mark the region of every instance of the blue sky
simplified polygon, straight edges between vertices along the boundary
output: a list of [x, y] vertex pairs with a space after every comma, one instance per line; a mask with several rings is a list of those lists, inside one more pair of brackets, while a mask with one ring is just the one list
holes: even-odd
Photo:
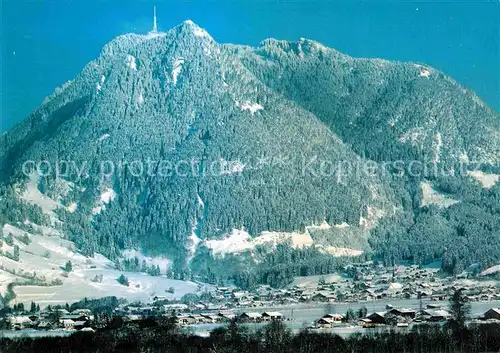
[[304, 37], [313, 39], [355, 57], [378, 57], [397, 60], [422, 62], [435, 67], [454, 77], [460, 83], [472, 89], [495, 110], [500, 111], [500, 0], [470, 1], [313, 1], [194, 1], [60, 0], [1, 0], [1, 71], [0, 132], [8, 129], [15, 123], [24, 118], [44, 100], [56, 87], [76, 76], [86, 63], [98, 56], [103, 45], [118, 35], [129, 32], [144, 33], [152, 27], [152, 6], [157, 5], [158, 23], [161, 30], [166, 30], [189, 18], [208, 31], [217, 41], [254, 45], [269, 37], [292, 40]]

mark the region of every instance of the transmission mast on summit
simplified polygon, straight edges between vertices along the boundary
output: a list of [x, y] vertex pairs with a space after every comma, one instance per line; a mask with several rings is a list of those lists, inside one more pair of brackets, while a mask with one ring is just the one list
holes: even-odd
[[154, 6], [154, 15], [153, 24], [153, 28], [152, 32], [155, 33], [157, 33], [158, 32], [157, 27], [156, 9], [156, 6]]

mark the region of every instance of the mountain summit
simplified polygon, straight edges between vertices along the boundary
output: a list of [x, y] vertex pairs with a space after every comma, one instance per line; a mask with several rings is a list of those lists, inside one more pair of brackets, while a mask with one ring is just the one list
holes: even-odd
[[[253, 251], [263, 244], [285, 243], [297, 248], [315, 246], [330, 254], [358, 254], [371, 250], [369, 241], [387, 219], [401, 232], [406, 232], [421, 204], [415, 200], [419, 186], [429, 182], [424, 175], [396, 179], [392, 163], [415, 161], [452, 168], [461, 161], [475, 161], [492, 168], [499, 167], [499, 115], [483, 104], [476, 95], [437, 70], [421, 64], [393, 62], [377, 59], [355, 59], [305, 38], [294, 42], [267, 39], [257, 48], [217, 43], [206, 31], [189, 20], [166, 32], [153, 31], [145, 35], [125, 34], [105, 45], [99, 57], [88, 64], [76, 78], [57, 89], [37, 110], [0, 139], [0, 158], [5, 197], [18, 207], [32, 207], [31, 217], [58, 227], [87, 255], [97, 251], [117, 260], [124, 249], [136, 248], [154, 255], [167, 255], [179, 271], [198, 263], [199, 256], [215, 256]], [[2, 222], [25, 222], [13, 208]], [[367, 174], [362, 169], [369, 163], [380, 172]]]

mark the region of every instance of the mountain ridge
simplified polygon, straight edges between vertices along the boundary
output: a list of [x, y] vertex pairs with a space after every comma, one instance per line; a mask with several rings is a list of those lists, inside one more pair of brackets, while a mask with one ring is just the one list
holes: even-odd
[[[448, 81], [447, 77], [428, 66], [375, 59], [355, 59], [306, 38], [291, 42], [266, 39], [256, 48], [231, 44], [219, 44], [205, 31], [189, 20], [166, 32], [119, 36], [104, 46], [100, 56], [89, 63], [76, 78], [59, 89], [25, 120], [0, 139], [0, 160], [2, 167], [3, 195], [17, 206], [27, 182], [23, 167], [25, 161], [45, 161], [53, 168], [61, 159], [72, 162], [62, 177], [51, 173], [36, 180], [35, 190], [60, 201], [61, 205], [55, 211], [64, 233], [86, 254], [99, 252], [118, 260], [123, 250], [138, 247], [153, 254], [170, 256], [178, 273], [189, 271], [190, 266], [207, 276], [205, 258], [218, 258], [209, 244], [227, 238], [243, 227], [250, 237], [257, 238], [265, 232], [305, 234], [310, 225], [326, 224], [330, 226], [310, 231], [309, 247], [313, 244], [324, 250], [330, 247], [365, 252], [380, 251], [380, 223], [392, 222], [397, 234], [409, 231], [421, 211], [419, 187], [430, 178], [443, 189], [444, 182], [439, 175], [422, 175], [400, 178], [382, 163], [400, 161], [406, 163], [414, 160], [436, 166], [454, 167], [465, 156], [496, 168], [499, 159], [498, 114], [474, 100], [475, 95]], [[344, 167], [366, 166], [371, 161], [377, 169], [376, 175], [362, 175]], [[19, 214], [7, 210], [4, 222], [22, 221]], [[478, 115], [486, 125], [480, 126], [467, 120], [467, 115]], [[36, 207], [30, 216], [41, 220], [43, 211]], [[444, 249], [438, 248], [426, 258], [436, 257]], [[469, 176], [458, 181], [471, 188]], [[414, 250], [398, 250], [398, 258]], [[60, 184], [74, 184], [61, 193]], [[167, 175], [158, 175], [167, 162]], [[451, 205], [449, 212], [464, 206]], [[444, 111], [449, 104], [457, 111]], [[498, 184], [487, 192], [497, 193]], [[19, 184], [19, 193], [9, 189]]]

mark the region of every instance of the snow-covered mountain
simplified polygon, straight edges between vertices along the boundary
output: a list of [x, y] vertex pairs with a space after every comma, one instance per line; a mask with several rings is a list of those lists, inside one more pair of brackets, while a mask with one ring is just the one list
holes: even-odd
[[[177, 271], [186, 271], [200, 251], [214, 257], [251, 251], [263, 244], [291, 243], [294, 248], [317, 246], [325, 253], [335, 255], [356, 255], [377, 249], [381, 238], [410, 231], [414, 212], [434, 202], [420, 203], [420, 195], [442, 184], [442, 179], [425, 175], [398, 177], [408, 161], [417, 160], [423, 165], [454, 167], [462, 161], [480, 162], [486, 174], [496, 176], [500, 155], [499, 116], [474, 94], [435, 69], [421, 64], [392, 62], [378, 59], [355, 59], [307, 39], [290, 42], [267, 39], [258, 48], [219, 43], [193, 22], [187, 21], [167, 32], [123, 35], [106, 44], [98, 58], [88, 64], [76, 78], [57, 89], [29, 117], [0, 138], [2, 198], [8, 203], [2, 223], [23, 224], [25, 220], [55, 226], [85, 254], [102, 253], [114, 260], [122, 256], [125, 249], [140, 249], [151, 256], [169, 257]], [[398, 229], [383, 236], [380, 224], [385, 220]], [[409, 257], [413, 242], [400, 252], [397, 257]], [[470, 175], [460, 179], [460, 183], [474, 183]], [[376, 168], [376, 173], [365, 172], [366, 165]], [[487, 192], [496, 193], [499, 187], [495, 183]], [[43, 171], [43, 176], [36, 175], [37, 166]], [[402, 161], [401, 168], [390, 163]]]

